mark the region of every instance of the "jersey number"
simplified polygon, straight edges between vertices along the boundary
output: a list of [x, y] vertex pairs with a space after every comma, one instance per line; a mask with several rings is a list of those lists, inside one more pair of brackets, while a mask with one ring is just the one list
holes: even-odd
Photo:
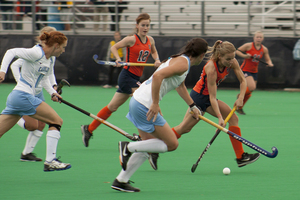
[[137, 61], [140, 62], [146, 62], [147, 59], [150, 53], [147, 49], [146, 51], [141, 50], [139, 53], [139, 56]]

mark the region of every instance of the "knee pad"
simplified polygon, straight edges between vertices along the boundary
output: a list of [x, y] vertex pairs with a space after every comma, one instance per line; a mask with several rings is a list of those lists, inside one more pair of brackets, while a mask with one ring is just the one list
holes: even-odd
[[60, 139], [60, 132], [56, 130], [49, 130], [47, 133], [47, 137], [52, 137], [53, 138]]
[[49, 129], [51, 127], [55, 127], [59, 132], [61, 128], [61, 126], [60, 125], [54, 124], [49, 124]]

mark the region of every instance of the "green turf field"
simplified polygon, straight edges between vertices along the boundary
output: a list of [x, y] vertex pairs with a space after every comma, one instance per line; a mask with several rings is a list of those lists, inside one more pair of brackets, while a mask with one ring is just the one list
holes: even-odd
[[[66, 171], [50, 172], [43, 172], [43, 162], [33, 163], [19, 161], [28, 132], [16, 125], [0, 139], [0, 196], [1, 200], [24, 199], [63, 199], [82, 200], [99, 199], [108, 200], [112, 199], [135, 200], [172, 199], [176, 200], [201, 199], [209, 200], [232, 199], [279, 200], [286, 199], [293, 200], [300, 199], [299, 137], [298, 128], [299, 130], [300, 93], [276, 91], [260, 91], [256, 90], [244, 109], [247, 115], [239, 117], [242, 136], [248, 140], [269, 151], [275, 145], [279, 151], [277, 158], [268, 158], [262, 155], [258, 161], [239, 169], [234, 159], [235, 155], [227, 134], [222, 132], [218, 137], [200, 162], [195, 173], [191, 173], [191, 168], [214, 134], [216, 129], [203, 121], [197, 124], [190, 133], [180, 138], [178, 150], [160, 155], [157, 172], [153, 170], [146, 161], [132, 177], [133, 186], [141, 189], [141, 193], [124, 193], [116, 191], [110, 188], [112, 182], [121, 170], [118, 157], [118, 140], [129, 140], [117, 132], [103, 125], [96, 130], [88, 148], [84, 147], [81, 138], [80, 125], [89, 124], [93, 119], [63, 104], [51, 102], [45, 92], [46, 102], [50, 104], [64, 120], [58, 145], [57, 155], [61, 157], [61, 161], [72, 163], [72, 168]], [[110, 101], [116, 89], [103, 89], [102, 87], [73, 86], [62, 89], [64, 99], [89, 112], [95, 114]], [[161, 104], [162, 113], [172, 128], [181, 122], [187, 108], [183, 100], [177, 95], [175, 90], [166, 95]], [[135, 127], [125, 117], [128, 110], [128, 101], [115, 113], [107, 120], [129, 133], [137, 132]], [[219, 90], [217, 98], [233, 106], [238, 90]], [[1, 84], [0, 110], [4, 109], [7, 96], [15, 84]], [[44, 160], [46, 147], [45, 142], [46, 129], [44, 134], [36, 147], [34, 152]], [[229, 167], [232, 173], [227, 176], [222, 173], [223, 167]], [[256, 152], [245, 145], [245, 151], [251, 153]], [[218, 121], [207, 114], [206, 117], [216, 122]]]

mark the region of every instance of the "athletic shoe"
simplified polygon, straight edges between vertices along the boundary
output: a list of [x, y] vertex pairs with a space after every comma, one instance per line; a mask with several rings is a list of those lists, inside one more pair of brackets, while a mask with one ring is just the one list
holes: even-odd
[[127, 167], [127, 163], [131, 155], [131, 151], [130, 153], [127, 147], [127, 145], [130, 143], [128, 142], [124, 142], [126, 141], [121, 142], [120, 140], [119, 145], [119, 149], [120, 157], [119, 155], [120, 162], [124, 171], [125, 171]]
[[239, 109], [235, 111], [241, 115], [246, 115], [246, 114], [243, 110], [242, 108]]
[[159, 154], [157, 153], [149, 153], [149, 158], [148, 159], [151, 166], [154, 170], [157, 170], [157, 160], [159, 156]]
[[34, 153], [30, 153], [25, 155], [21, 154], [21, 156], [20, 160], [23, 161], [32, 161], [33, 162], [38, 161], [42, 161], [42, 159], [37, 157], [36, 157]]
[[83, 137], [82, 135], [82, 140], [84, 144], [85, 147], [88, 147], [89, 145], [89, 141], [92, 136], [92, 133], [88, 131], [88, 129], [89, 125], [81, 125], [81, 130]]
[[260, 156], [260, 154], [258, 153], [253, 154], [243, 153], [242, 158], [240, 159], [236, 159], [238, 166], [238, 167], [242, 167], [248, 164], [255, 162]]
[[129, 184], [129, 182], [130, 182], [134, 183], [131, 181], [129, 181], [126, 183], [119, 182], [117, 179], [115, 179], [111, 187], [112, 188], [119, 191], [126, 192], [140, 192], [140, 189], [134, 187]]
[[108, 84], [107, 84], [102, 87], [104, 88], [111, 88], [112, 86]]
[[57, 158], [53, 159], [51, 162], [45, 161], [44, 164], [44, 170], [45, 172], [52, 171], [56, 171], [65, 170], [71, 168], [71, 165], [68, 163], [63, 163], [59, 160]]

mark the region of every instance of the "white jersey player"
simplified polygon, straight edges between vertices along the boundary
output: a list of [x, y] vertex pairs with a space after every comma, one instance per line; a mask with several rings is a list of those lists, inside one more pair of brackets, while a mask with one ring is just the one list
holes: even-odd
[[27, 115], [44, 122], [48, 124], [49, 128], [47, 134], [47, 147], [46, 158], [44, 164], [44, 171], [64, 170], [71, 168], [71, 165], [67, 163], [63, 163], [56, 158], [56, 153], [58, 141], [60, 137], [60, 130], [63, 121], [55, 111], [51, 107], [36, 96], [39, 88], [39, 84], [49, 93], [53, 101], [59, 101], [60, 96], [52, 86], [49, 78], [53, 73], [53, 66], [54, 64], [52, 56], [58, 57], [64, 52], [67, 45], [67, 37], [62, 33], [57, 31], [53, 31], [49, 33], [44, 32], [39, 38], [42, 43], [31, 48], [19, 48], [9, 49], [5, 54], [1, 64], [0, 75], [0, 83], [4, 80], [9, 65], [14, 58], [19, 58], [23, 59], [22, 68], [19, 80], [13, 91], [9, 95], [7, 99], [6, 107], [2, 112], [0, 116], [0, 137], [14, 126], [23, 115]]
[[176, 88], [176, 90], [180, 96], [190, 107], [193, 112], [192, 116], [198, 119], [201, 112], [195, 105], [186, 88], [184, 81], [191, 66], [200, 64], [208, 48], [208, 45], [206, 41], [200, 38], [195, 38], [188, 42], [188, 43], [180, 54], [174, 55], [161, 65], [148, 80], [145, 81], [134, 93], [130, 101], [127, 117], [137, 128], [142, 141], [132, 142], [119, 142], [120, 161], [123, 169], [114, 181], [111, 187], [116, 190], [127, 192], [139, 192], [140, 190], [131, 186], [129, 183], [129, 179], [143, 162], [147, 160], [147, 153], [162, 153], [175, 150], [178, 145], [178, 141], [174, 133], [162, 115], [159, 104], [164, 95]]

